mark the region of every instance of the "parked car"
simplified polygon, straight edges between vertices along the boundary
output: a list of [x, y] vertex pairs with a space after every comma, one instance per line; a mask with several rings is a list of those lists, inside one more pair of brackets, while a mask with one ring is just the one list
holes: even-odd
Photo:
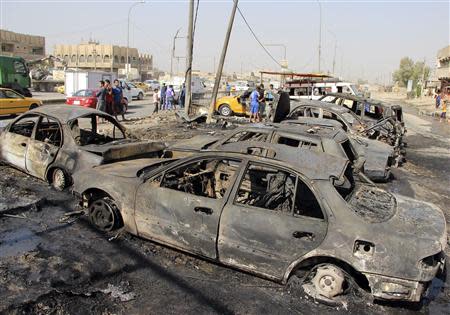
[[97, 98], [96, 96], [97, 90], [89, 89], [83, 89], [85, 90], [80, 90], [74, 93], [73, 95], [66, 98], [66, 104], [69, 105], [77, 105], [85, 107], [89, 107], [95, 109], [97, 104]]
[[246, 101], [249, 97], [243, 97], [243, 95], [236, 95], [234, 96], [225, 96], [221, 97], [216, 100], [215, 109], [216, 112], [223, 116], [230, 116], [234, 114], [241, 115], [246, 115], [249, 110], [249, 105], [248, 107]]
[[446, 223], [442, 211], [433, 205], [387, 192], [373, 186], [354, 181], [348, 160], [323, 153], [274, 144], [263, 144], [268, 152], [273, 152], [273, 158], [248, 154], [255, 145], [242, 143], [242, 152], [203, 152], [181, 159], [144, 159], [99, 166], [88, 172], [77, 172], [73, 191], [80, 197], [93, 225], [102, 230], [110, 231], [121, 228], [130, 233], [241, 270], [285, 284], [293, 276], [307, 273], [306, 281], [317, 294], [331, 299], [340, 294], [354, 281], [377, 299], [388, 300], [419, 301], [428, 284], [443, 269], [447, 242]]
[[144, 83], [145, 84], [148, 86], [151, 91], [152, 91], [157, 88], [160, 89], [160, 84], [158, 80], [145, 80]]
[[391, 146], [374, 140], [368, 145], [360, 140], [354, 138], [346, 133], [338, 126], [298, 123], [298, 121], [285, 121], [294, 123], [288, 123], [278, 124], [274, 123], [266, 124], [256, 124], [238, 128], [229, 132], [223, 137], [201, 135], [169, 145], [164, 152], [166, 157], [183, 157], [203, 150], [222, 151], [233, 151], [238, 143], [251, 142], [274, 143], [326, 153], [348, 159], [356, 173], [363, 173], [372, 181], [387, 181], [390, 177], [394, 152]]
[[230, 83], [231, 85], [231, 90], [234, 91], [240, 92], [247, 91], [249, 88], [248, 82], [246, 81], [237, 81]]
[[126, 98], [129, 103], [132, 99], [136, 99], [141, 100], [144, 98], [144, 91], [140, 88], [137, 87], [137, 86], [130, 82], [128, 82], [122, 79], [119, 80], [121, 86], [123, 90], [123, 97]]
[[35, 98], [26, 97], [11, 89], [4, 88], [0, 88], [0, 115], [14, 115], [22, 113], [42, 105], [42, 101]]
[[[0, 131], [0, 159], [5, 162], [27, 173], [50, 183], [56, 190], [62, 190], [73, 183], [73, 174], [77, 172], [90, 171], [90, 167], [97, 165], [134, 158], [160, 156], [165, 147], [165, 143], [145, 141], [135, 141], [126, 138], [124, 127], [117, 122], [113, 117], [102, 112], [89, 108], [78, 106], [53, 106], [49, 105], [37, 108], [26, 113], [17, 118]], [[104, 120], [104, 124], [98, 125], [97, 120]]]
[[388, 119], [394, 120], [398, 126], [397, 127], [402, 134], [406, 133], [405, 124], [404, 125], [402, 106], [400, 105], [395, 105], [375, 99], [341, 93], [330, 93], [318, 99], [321, 101], [347, 107], [348, 108], [361, 117], [361, 119], [371, 124]]

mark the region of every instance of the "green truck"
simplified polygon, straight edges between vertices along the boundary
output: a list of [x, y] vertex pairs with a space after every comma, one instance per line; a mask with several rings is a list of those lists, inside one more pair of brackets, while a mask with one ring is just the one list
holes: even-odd
[[32, 95], [30, 91], [31, 83], [30, 72], [26, 62], [23, 58], [19, 57], [0, 56], [0, 87], [9, 88], [14, 90], [27, 97], [31, 97]]

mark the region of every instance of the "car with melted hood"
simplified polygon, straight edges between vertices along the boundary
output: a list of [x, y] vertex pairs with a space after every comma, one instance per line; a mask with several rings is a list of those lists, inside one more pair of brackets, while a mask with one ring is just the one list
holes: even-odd
[[93, 166], [127, 159], [160, 156], [166, 144], [160, 142], [138, 141], [127, 139], [124, 127], [111, 116], [94, 109], [78, 106], [61, 106], [52, 105], [43, 106], [27, 112], [17, 118], [0, 131], [0, 160], [40, 179], [47, 181], [57, 189], [62, 190], [73, 183], [73, 176], [75, 172], [86, 170]]
[[442, 268], [447, 241], [446, 224], [442, 211], [433, 205], [390, 193], [371, 185], [354, 181], [349, 160], [321, 152], [300, 149], [278, 144], [251, 142], [233, 144], [240, 147], [241, 152], [202, 152], [180, 159], [140, 159], [96, 166], [89, 172], [77, 172], [73, 190], [80, 199], [93, 225], [102, 230], [122, 229], [130, 233], [209, 260], [285, 284], [293, 277], [306, 273], [305, 280], [316, 293], [329, 299], [335, 298], [354, 282], [378, 299], [386, 300], [419, 301], [429, 284]]

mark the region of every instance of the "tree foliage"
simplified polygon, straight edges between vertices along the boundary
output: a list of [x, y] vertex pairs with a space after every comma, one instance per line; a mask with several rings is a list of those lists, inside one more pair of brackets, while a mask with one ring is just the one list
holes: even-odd
[[419, 61], [415, 62], [409, 57], [403, 57], [400, 61], [399, 69], [393, 73], [393, 80], [399, 82], [399, 86], [406, 86], [408, 81], [409, 80], [413, 80], [413, 85], [414, 87], [421, 81], [424, 75], [425, 81], [429, 78], [430, 69], [423, 61]]

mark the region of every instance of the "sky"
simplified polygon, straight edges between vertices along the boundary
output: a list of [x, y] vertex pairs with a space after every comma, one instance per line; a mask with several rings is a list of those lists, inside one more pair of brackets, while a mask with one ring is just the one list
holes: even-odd
[[[281, 44], [286, 46], [286, 55], [290, 69], [300, 72], [318, 71], [319, 28], [321, 24], [321, 71], [332, 72], [335, 59], [335, 74], [348, 80], [367, 79], [372, 82], [387, 83], [398, 66], [401, 58], [407, 56], [416, 61], [425, 61], [430, 67], [435, 67], [437, 51], [450, 44], [450, 0], [422, 1], [383, 0], [338, 1], [312, 1], [292, 0], [270, 1], [240, 0], [238, 6], [262, 44]], [[126, 46], [127, 38], [127, 17], [130, 6], [136, 1], [97, 0], [59, 1], [42, 1], [0, 0], [0, 28], [16, 32], [46, 36], [46, 53], [52, 53], [55, 44], [74, 44], [91, 39], [105, 43]], [[153, 54], [155, 67], [166, 71], [170, 69], [171, 50], [174, 35], [179, 28], [181, 37], [186, 35], [188, 21], [188, 1], [148, 1], [135, 5], [130, 14], [130, 47], [137, 47], [141, 53]], [[212, 72], [219, 59], [232, 6], [232, 0], [199, 0], [198, 12], [195, 33], [193, 69]], [[279, 67], [256, 41], [237, 12], [232, 32], [224, 69], [227, 73], [260, 70], [279, 70]], [[283, 59], [283, 48], [279, 46], [266, 46], [269, 52], [276, 61]], [[176, 56], [185, 56], [186, 41], [182, 38], [176, 41]], [[174, 70], [183, 70], [185, 66], [184, 58], [177, 63], [174, 59]], [[322, 14], [322, 23], [320, 23], [320, 7]]]

